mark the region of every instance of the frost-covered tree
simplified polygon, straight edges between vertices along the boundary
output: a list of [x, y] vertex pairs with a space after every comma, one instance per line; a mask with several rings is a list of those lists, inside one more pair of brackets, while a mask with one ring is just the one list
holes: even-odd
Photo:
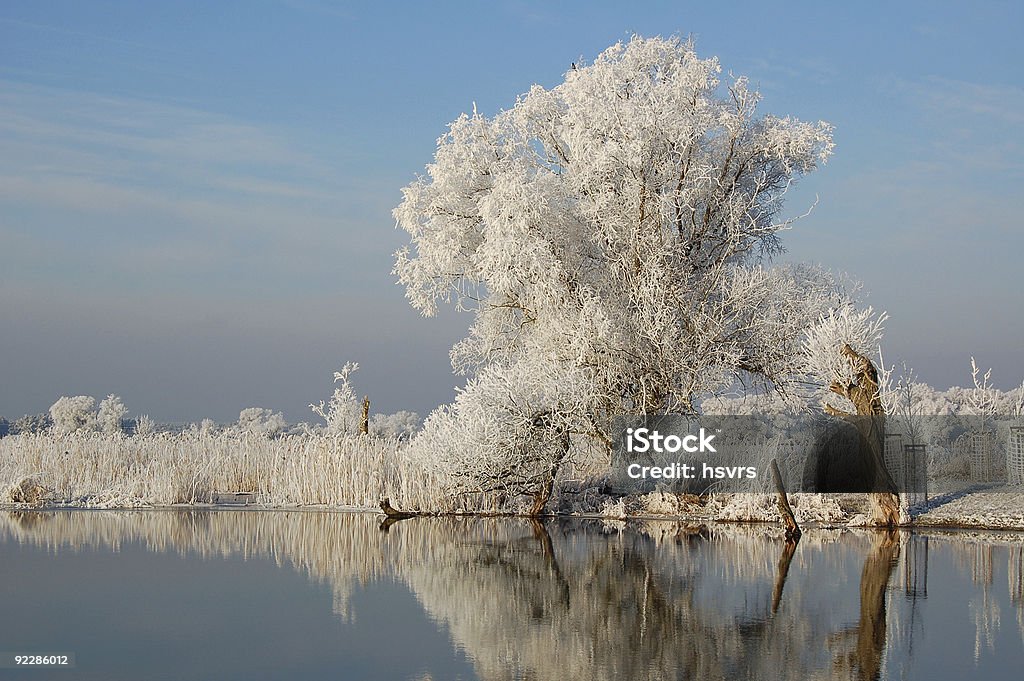
[[98, 411], [97, 420], [99, 425], [103, 432], [110, 434], [123, 432], [122, 422], [128, 412], [120, 397], [116, 395], [112, 394], [100, 402]]
[[882, 379], [869, 354], [881, 339], [886, 314], [875, 315], [872, 309], [856, 310], [849, 305], [822, 316], [816, 324], [805, 332], [804, 351], [805, 366], [810, 374], [822, 379], [829, 396], [839, 396], [840, 406], [824, 401], [825, 412], [847, 419], [867, 448], [858, 447], [854, 450], [863, 458], [869, 472], [873, 520], [877, 523], [894, 526], [910, 519], [901, 505], [894, 482], [884, 462], [884, 443], [886, 416]]
[[252, 407], [241, 410], [237, 425], [240, 431], [261, 435], [265, 437], [272, 438], [278, 435], [287, 427], [287, 423], [282, 413], [273, 411], [269, 409], [256, 407]]
[[53, 429], [58, 434], [67, 434], [82, 430], [92, 430], [97, 426], [96, 414], [93, 410], [95, 403], [94, 397], [81, 395], [72, 397], [62, 396], [49, 408], [49, 413], [53, 423]]
[[407, 440], [420, 428], [420, 416], [415, 412], [402, 410], [392, 414], [374, 414], [369, 420], [369, 433], [377, 437], [386, 437]]
[[41, 413], [39, 414], [27, 414], [15, 420], [11, 428], [12, 434], [26, 434], [41, 433], [50, 429], [53, 424], [51, 417], [48, 413]]
[[[802, 334], [824, 314], [846, 302], [830, 275], [812, 267], [769, 268], [767, 258], [780, 249], [779, 234], [792, 223], [780, 216], [783, 198], [794, 181], [827, 160], [832, 148], [830, 125], [755, 113], [759, 96], [742, 77], [721, 83], [718, 59], [699, 59], [691, 43], [673, 39], [637, 39], [610, 47], [590, 65], [574, 66], [553, 90], [536, 86], [496, 116], [463, 115], [449, 126], [425, 175], [406, 187], [394, 217], [411, 236], [411, 246], [398, 253], [395, 270], [413, 306], [430, 315], [441, 301], [475, 313], [469, 336], [451, 351], [454, 368], [487, 382], [506, 371], [520, 378], [503, 388], [504, 406], [495, 405], [493, 395], [479, 399], [500, 413], [532, 402], [525, 397], [552, 394], [539, 376], [574, 376], [572, 383], [585, 393], [572, 399], [577, 412], [564, 422], [572, 434], [584, 433], [608, 443], [610, 415], [696, 412], [701, 398], [743, 379], [774, 386], [802, 372]], [[473, 402], [478, 389], [474, 383], [442, 420], [482, 413]], [[556, 400], [543, 398], [531, 418], [562, 411]]]
[[155, 422], [149, 415], [143, 414], [138, 417], [135, 421], [134, 434], [140, 436], [147, 436], [155, 433], [157, 427]]
[[876, 313], [872, 308], [858, 309], [851, 305], [844, 305], [823, 315], [804, 332], [803, 349], [804, 371], [820, 380], [823, 391], [823, 406], [828, 413], [857, 413], [865, 407], [857, 403], [859, 399], [864, 405], [876, 400], [882, 406], [882, 396], [877, 379], [873, 387], [864, 386], [870, 393], [861, 395], [852, 388], [858, 387], [860, 363], [851, 360], [851, 353], [866, 359], [875, 353], [883, 336], [883, 325], [887, 318], [885, 313]]
[[325, 421], [327, 432], [332, 435], [353, 435], [358, 434], [362, 416], [362, 406], [352, 385], [351, 376], [359, 367], [358, 363], [352, 362], [346, 362], [341, 371], [334, 372], [334, 382], [339, 384], [335, 389], [330, 399], [326, 404], [322, 399], [318, 404], [310, 404], [310, 409]]

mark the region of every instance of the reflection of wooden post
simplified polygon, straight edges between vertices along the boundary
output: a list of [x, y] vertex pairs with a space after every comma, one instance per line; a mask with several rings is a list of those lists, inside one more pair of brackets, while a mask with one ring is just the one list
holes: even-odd
[[787, 539], [784, 546], [783, 552], [780, 558], [777, 570], [776, 579], [773, 589], [771, 611], [773, 615], [777, 612], [780, 603], [786, 580], [792, 559], [799, 541], [799, 536], [793, 540]]
[[777, 494], [779, 510], [785, 527], [785, 535], [787, 539], [797, 539], [801, 536], [801, 532], [793, 514], [778, 466], [774, 458], [770, 463], [770, 467]]
[[368, 426], [370, 402], [368, 396], [364, 396], [361, 419], [359, 429], [359, 434], [368, 434]]

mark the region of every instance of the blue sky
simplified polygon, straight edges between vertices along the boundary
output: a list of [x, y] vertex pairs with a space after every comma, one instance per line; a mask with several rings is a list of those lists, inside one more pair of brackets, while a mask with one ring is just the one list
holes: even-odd
[[903, 359], [939, 388], [968, 381], [971, 354], [1008, 389], [1024, 375], [1022, 277], [1024, 66], [1019, 44], [1024, 12], [1017, 3], [859, 3], [848, 8], [830, 3], [570, 3], [496, 2], [357, 4], [299, 0], [233, 3], [6, 2], [0, 8], [0, 352], [0, 416], [43, 411], [61, 394], [122, 395], [132, 414], [149, 413], [159, 420], [235, 419], [244, 406], [272, 407], [294, 420], [311, 418], [306, 405], [330, 394], [331, 372], [348, 359], [362, 363], [356, 381], [382, 412], [406, 408], [425, 412], [454, 394], [447, 351], [468, 323], [453, 312], [424, 320], [408, 306], [391, 273], [392, 253], [405, 242], [390, 215], [404, 185], [422, 171], [447, 123], [475, 104], [485, 114], [508, 106], [534, 83], [555, 86], [569, 65], [633, 34], [692, 35], [702, 56], [718, 55], [725, 69], [750, 77], [763, 93], [762, 111], [832, 122], [837, 146], [833, 160], [790, 194], [790, 213], [801, 213], [818, 197], [816, 210], [784, 237], [788, 259], [818, 262], [863, 280], [870, 304], [888, 311], [887, 359]]

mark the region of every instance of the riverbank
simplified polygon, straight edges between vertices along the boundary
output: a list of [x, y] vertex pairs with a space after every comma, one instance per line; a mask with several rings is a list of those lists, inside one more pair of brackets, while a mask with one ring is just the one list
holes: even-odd
[[[616, 521], [670, 520], [692, 523], [746, 523], [782, 525], [774, 494], [724, 494], [701, 497], [660, 492], [620, 497], [590, 498], [589, 504], [573, 506], [573, 496], [558, 496], [554, 509], [543, 517], [592, 518]], [[940, 494], [926, 502], [910, 508], [908, 528], [1024, 531], [1024, 489], [1006, 486], [967, 486], [961, 489]], [[230, 510], [382, 513], [378, 507], [366, 505], [306, 504], [271, 504], [258, 502], [252, 495], [221, 495], [209, 502], [162, 504], [130, 503], [90, 503], [89, 499], [66, 502], [45, 501], [33, 502], [11, 502], [0, 504], [0, 510]], [[845, 494], [839, 495], [796, 493], [789, 496], [798, 523], [805, 528], [841, 529], [867, 527], [868, 498], [862, 494]], [[428, 512], [426, 516], [524, 517], [523, 513], [492, 511]]]
[[[433, 515], [526, 515], [534, 499], [497, 492], [478, 494], [453, 492], [453, 483], [398, 441], [368, 437], [338, 438], [309, 434], [270, 439], [253, 435], [188, 433], [128, 437], [91, 432], [68, 435], [16, 435], [0, 439], [0, 509], [53, 508], [128, 509], [168, 507], [201, 508], [318, 509], [379, 512], [379, 501], [388, 497], [397, 509]], [[591, 462], [564, 469], [544, 512], [549, 515], [574, 517], [595, 517], [613, 520], [651, 518], [704, 522], [781, 523], [774, 493], [680, 494], [666, 488], [648, 492], [616, 493], [607, 482], [607, 467]], [[983, 485], [947, 477], [929, 481], [930, 496], [907, 499], [911, 526], [1024, 530], [1024, 487]], [[792, 493], [790, 499], [797, 522], [806, 527], [856, 527], [868, 525], [868, 495]]]

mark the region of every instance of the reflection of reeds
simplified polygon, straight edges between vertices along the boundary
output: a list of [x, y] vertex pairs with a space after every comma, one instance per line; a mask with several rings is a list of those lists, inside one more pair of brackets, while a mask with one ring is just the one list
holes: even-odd
[[355, 585], [384, 576], [405, 581], [433, 619], [443, 624], [472, 660], [481, 678], [592, 679], [651, 679], [674, 677], [685, 669], [698, 679], [777, 678], [777, 670], [791, 667], [793, 679], [824, 661], [812, 642], [823, 627], [835, 625], [835, 606], [806, 585], [812, 569], [827, 572], [830, 584], [841, 578], [863, 541], [839, 546], [830, 532], [817, 542], [815, 530], [808, 532], [793, 560], [785, 596], [772, 614], [772, 590], [784, 545], [775, 528], [700, 526], [655, 521], [623, 523], [618, 531], [599, 521], [559, 521], [543, 524], [515, 519], [414, 519], [395, 524], [386, 534], [378, 530], [379, 516], [338, 512], [177, 510], [173, 511], [15, 511], [1, 516], [0, 537], [39, 545], [53, 551], [140, 543], [154, 550], [208, 556], [268, 557], [331, 584], [338, 613], [349, 614], [348, 597]]
[[[55, 552], [91, 547], [118, 549], [131, 541], [155, 550], [213, 558], [221, 556], [263, 557], [294, 567], [333, 588], [336, 611], [347, 616], [351, 589], [370, 580], [395, 578], [408, 586], [427, 612], [468, 655], [481, 679], [656, 679], [685, 677], [715, 680], [865, 678], [879, 673], [885, 647], [900, 639], [893, 621], [901, 612], [903, 598], [892, 613], [883, 601], [899, 548], [891, 536], [867, 531], [807, 529], [797, 547], [783, 542], [781, 528], [654, 521], [555, 520], [543, 523], [511, 518], [416, 518], [393, 524], [386, 533], [379, 529], [380, 515], [325, 511], [181, 510], [155, 511], [56, 511], [14, 511], [0, 515], [0, 539], [37, 545]], [[950, 549], [972, 556], [976, 545], [991, 542], [1019, 550], [1020, 536], [933, 532], [931, 556]]]

